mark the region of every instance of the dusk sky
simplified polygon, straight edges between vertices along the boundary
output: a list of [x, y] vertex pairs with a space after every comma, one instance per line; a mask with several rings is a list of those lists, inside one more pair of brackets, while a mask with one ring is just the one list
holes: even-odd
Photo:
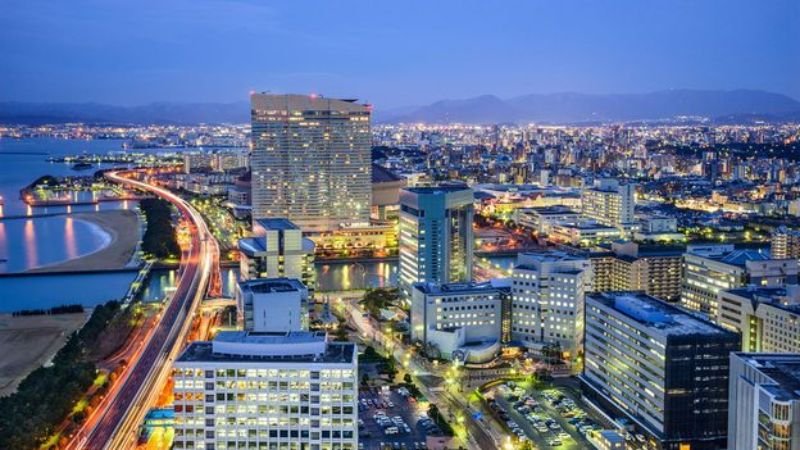
[[674, 88], [721, 89], [761, 89], [800, 97], [800, 1], [640, 1], [318, 1], [141, 0], [137, 1], [85, 0], [58, 1], [4, 0], [0, 20], [0, 48], [2, 52], [0, 100], [63, 102], [99, 102], [131, 106], [156, 101], [245, 101], [250, 90], [309, 93], [360, 98], [382, 108], [424, 104], [441, 99], [490, 94], [506, 97], [531, 93], [575, 92], [594, 93], [632, 93]]

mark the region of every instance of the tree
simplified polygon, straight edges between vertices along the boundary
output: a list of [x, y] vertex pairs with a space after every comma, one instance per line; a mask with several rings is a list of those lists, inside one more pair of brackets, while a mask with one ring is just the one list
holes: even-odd
[[372, 315], [376, 317], [379, 315], [381, 309], [385, 309], [396, 305], [400, 297], [399, 290], [396, 288], [379, 288], [375, 289], [368, 289], [364, 297], [360, 302], [367, 310]]
[[411, 384], [413, 381], [411, 375], [408, 373], [406, 373], [403, 378], [403, 381], [408, 384]]

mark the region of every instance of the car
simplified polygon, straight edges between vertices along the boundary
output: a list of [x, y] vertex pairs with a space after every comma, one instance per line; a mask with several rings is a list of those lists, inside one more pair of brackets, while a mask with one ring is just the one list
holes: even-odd
[[553, 439], [548, 442], [549, 445], [553, 447], [558, 447], [558, 446], [562, 445], [562, 443], [561, 441], [557, 439]]
[[397, 427], [391, 426], [393, 427], [388, 427], [385, 429], [384, 430], [384, 434], [388, 435], [392, 435], [400, 433]]
[[393, 402], [389, 401], [388, 403], [388, 407], [390, 408], [394, 408], [395, 406], [395, 404]]

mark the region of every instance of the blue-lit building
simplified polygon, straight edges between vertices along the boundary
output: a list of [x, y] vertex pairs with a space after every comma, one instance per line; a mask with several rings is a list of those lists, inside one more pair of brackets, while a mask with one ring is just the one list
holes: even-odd
[[418, 282], [445, 283], [470, 281], [472, 277], [473, 247], [473, 235], [472, 226], [474, 211], [472, 189], [464, 186], [440, 186], [438, 187], [416, 187], [401, 190], [400, 195], [399, 255], [400, 283], [406, 295], [410, 296], [412, 285]]

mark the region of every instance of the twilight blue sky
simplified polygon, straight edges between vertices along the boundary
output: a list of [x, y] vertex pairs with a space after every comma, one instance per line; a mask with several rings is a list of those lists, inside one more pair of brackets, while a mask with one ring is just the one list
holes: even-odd
[[800, 97], [800, 0], [764, 0], [444, 1], [415, 1], [119, 0], [2, 0], [0, 19], [0, 100], [76, 102], [91, 101], [128, 105], [159, 101], [244, 101], [251, 89], [358, 97], [382, 108], [423, 104], [445, 98], [462, 98], [489, 93], [504, 97], [526, 94], [570, 91], [590, 93], [631, 93], [673, 88], [728, 89], [747, 88], [767, 90]]

